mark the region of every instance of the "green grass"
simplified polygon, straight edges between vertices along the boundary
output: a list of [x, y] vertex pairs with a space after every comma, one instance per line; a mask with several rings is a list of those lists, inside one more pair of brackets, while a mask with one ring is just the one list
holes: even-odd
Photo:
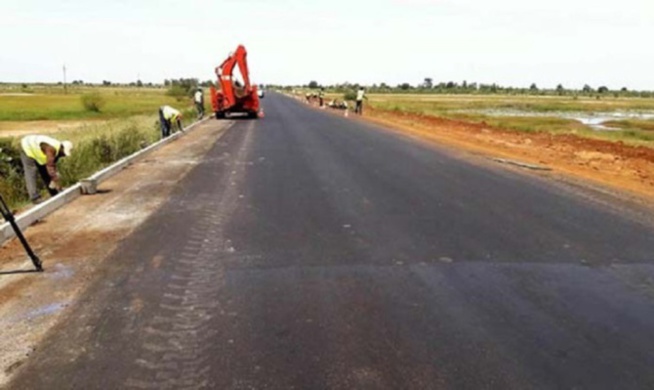
[[[166, 95], [164, 89], [131, 88], [89, 88], [73, 89], [68, 95], [60, 92], [62, 91], [42, 93], [35, 89], [36, 93], [18, 96], [14, 95], [0, 95], [0, 121], [68, 120], [91, 119], [107, 119], [155, 113], [160, 106], [165, 104], [180, 108], [186, 108], [192, 105], [190, 98], [179, 101], [175, 98]], [[82, 96], [92, 92], [98, 92], [106, 102], [100, 112], [89, 111], [83, 107]]]
[[605, 123], [603, 124], [609, 127], [624, 129], [627, 130], [636, 130], [654, 132], [654, 120], [642, 120], [631, 119], [627, 120], [619, 120], [603, 122]]

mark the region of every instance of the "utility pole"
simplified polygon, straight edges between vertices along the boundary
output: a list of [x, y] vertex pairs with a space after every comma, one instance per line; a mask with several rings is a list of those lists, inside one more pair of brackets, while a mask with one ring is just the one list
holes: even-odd
[[63, 68], [63, 81], [64, 93], [67, 94], [66, 74], [66, 66], [64, 63]]

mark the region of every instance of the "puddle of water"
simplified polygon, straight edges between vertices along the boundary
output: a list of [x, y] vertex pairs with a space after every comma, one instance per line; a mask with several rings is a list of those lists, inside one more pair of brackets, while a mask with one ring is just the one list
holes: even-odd
[[54, 272], [48, 275], [52, 278], [57, 279], [67, 279], [73, 276], [75, 272], [74, 271], [73, 269], [69, 267], [59, 263], [54, 265]]
[[3, 318], [2, 321], [12, 323], [27, 321], [32, 321], [38, 318], [54, 314], [64, 309], [70, 305], [70, 301], [62, 301], [45, 305], [29, 311], [26, 313], [22, 313], [13, 317]]
[[606, 112], [538, 112], [514, 110], [494, 110], [458, 110], [454, 112], [479, 114], [498, 117], [502, 116], [513, 117], [552, 117], [575, 120], [597, 131], [620, 131], [621, 129], [604, 125], [605, 122], [609, 121], [635, 119], [640, 120], [649, 120], [654, 119], [654, 112], [630, 112], [626, 111]]
[[63, 309], [68, 306], [68, 302], [55, 303], [47, 305], [31, 311], [27, 314], [27, 318], [31, 320], [39, 317], [52, 314], [57, 312]]

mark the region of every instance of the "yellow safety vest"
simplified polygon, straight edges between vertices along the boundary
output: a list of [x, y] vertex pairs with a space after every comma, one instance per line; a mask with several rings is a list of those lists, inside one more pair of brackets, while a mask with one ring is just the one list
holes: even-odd
[[37, 135], [25, 136], [21, 141], [21, 145], [23, 150], [27, 156], [33, 159], [40, 165], [46, 165], [47, 161], [47, 157], [41, 148], [41, 144], [46, 144], [52, 146], [55, 150], [57, 154], [60, 152], [62, 146], [60, 141], [47, 136]]

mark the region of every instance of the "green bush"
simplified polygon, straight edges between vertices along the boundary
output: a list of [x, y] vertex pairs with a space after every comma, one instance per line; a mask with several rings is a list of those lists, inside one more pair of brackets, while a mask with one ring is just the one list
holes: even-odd
[[100, 93], [96, 92], [92, 92], [81, 95], [80, 99], [84, 108], [88, 111], [95, 112], [100, 112], [103, 107], [105, 106], [106, 102], [104, 98]]
[[352, 101], [356, 100], [357, 93], [354, 91], [351, 90], [344, 93], [343, 98], [346, 101]]
[[65, 186], [71, 185], [105, 167], [137, 151], [158, 140], [159, 134], [151, 127], [142, 127], [135, 123], [129, 123], [125, 126], [121, 126], [75, 142], [75, 148], [72, 156], [62, 159], [58, 165], [58, 169]]

